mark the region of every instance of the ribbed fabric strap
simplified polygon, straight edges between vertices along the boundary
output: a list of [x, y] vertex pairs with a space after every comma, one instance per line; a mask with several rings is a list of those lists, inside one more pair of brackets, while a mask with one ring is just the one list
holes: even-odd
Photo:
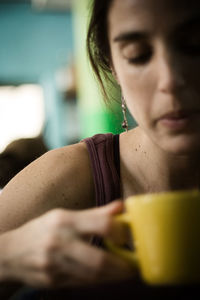
[[95, 187], [95, 191], [96, 205], [101, 206], [106, 204], [120, 197], [120, 187], [119, 164], [119, 136], [109, 133], [107, 134], [98, 134], [84, 140], [86, 142], [91, 162], [92, 168]]

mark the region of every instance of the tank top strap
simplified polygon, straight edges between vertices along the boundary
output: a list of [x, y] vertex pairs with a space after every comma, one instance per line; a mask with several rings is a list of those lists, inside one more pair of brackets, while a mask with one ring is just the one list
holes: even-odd
[[92, 137], [82, 140], [86, 143], [91, 163], [94, 181], [95, 187], [95, 191], [96, 205], [101, 206], [106, 204], [120, 197], [121, 192], [120, 185], [120, 167], [119, 144], [119, 135], [113, 135], [111, 132], [106, 134], [97, 134]]

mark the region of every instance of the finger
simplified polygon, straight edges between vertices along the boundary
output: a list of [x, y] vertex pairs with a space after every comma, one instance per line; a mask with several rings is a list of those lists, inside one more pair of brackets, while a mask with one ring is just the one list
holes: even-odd
[[[64, 286], [94, 284], [98, 284], [111, 281], [115, 281], [119, 279], [127, 279], [135, 277], [136, 272], [133, 268], [129, 266], [127, 262], [116, 256], [106, 252], [101, 249], [93, 247], [86, 243], [81, 240], [75, 240], [68, 245], [62, 248], [62, 253], [53, 255], [52, 254], [51, 261], [52, 261], [51, 268], [48, 269], [49, 278], [51, 279], [49, 284], [53, 287]], [[36, 274], [34, 284], [40, 277], [40, 285], [45, 285], [45, 281], [41, 278], [40, 274]]]
[[113, 215], [118, 214], [122, 212], [124, 208], [124, 204], [122, 200], [118, 199], [116, 200], [111, 202], [111, 203], [101, 206], [88, 209], [83, 210], [76, 213], [83, 214], [81, 213], [95, 214], [99, 215], [104, 214]]
[[114, 231], [114, 227], [119, 227], [117, 228], [124, 227], [114, 220], [113, 216], [122, 212], [124, 207], [123, 202], [121, 201], [114, 201], [114, 202], [108, 205], [103, 206], [103, 207], [86, 210], [79, 212], [74, 212], [74, 213], [71, 217], [71, 224], [74, 229], [79, 233], [82, 235], [96, 235], [107, 236], [113, 229]]
[[105, 251], [102, 249], [94, 247], [85, 242], [81, 240], [77, 240], [71, 243], [70, 247], [68, 246], [62, 258], [63, 259], [62, 264], [66, 270], [70, 272], [73, 276], [78, 277], [83, 280], [90, 281], [101, 281], [101, 279], [106, 279], [127, 278], [131, 276], [137, 271], [124, 260], [117, 256]]

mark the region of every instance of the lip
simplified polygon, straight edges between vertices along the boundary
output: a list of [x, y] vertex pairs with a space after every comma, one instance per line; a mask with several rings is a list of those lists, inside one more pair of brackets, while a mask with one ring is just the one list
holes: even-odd
[[172, 111], [162, 116], [159, 120], [161, 123], [161, 124], [170, 129], [175, 130], [182, 130], [188, 127], [189, 124], [198, 118], [199, 120], [200, 114], [200, 110], [180, 110], [178, 111]]
[[180, 110], [176, 111], [172, 111], [165, 114], [159, 118], [159, 120], [166, 119], [174, 119], [174, 120], [178, 119], [187, 118], [195, 114], [199, 114], [200, 112], [200, 110]]

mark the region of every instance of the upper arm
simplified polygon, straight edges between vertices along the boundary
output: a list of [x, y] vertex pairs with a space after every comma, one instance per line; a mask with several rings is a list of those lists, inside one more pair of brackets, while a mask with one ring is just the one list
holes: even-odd
[[40, 215], [48, 210], [59, 207], [71, 209], [82, 209], [91, 207], [95, 205], [94, 192], [94, 186], [87, 148], [85, 142], [50, 151], [46, 153], [38, 159], [33, 162], [13, 178], [7, 185], [0, 196], [0, 233], [17, 227], [29, 220]]

